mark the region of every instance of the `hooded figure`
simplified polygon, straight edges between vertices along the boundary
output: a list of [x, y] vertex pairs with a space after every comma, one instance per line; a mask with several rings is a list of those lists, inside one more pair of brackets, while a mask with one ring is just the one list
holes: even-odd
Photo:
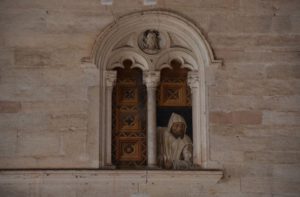
[[185, 121], [183, 117], [173, 112], [169, 120], [168, 127], [166, 128], [158, 128], [160, 139], [159, 144], [160, 142], [159, 159], [160, 165], [167, 169], [189, 169], [192, 165], [192, 142], [189, 136], [186, 135], [186, 130], [187, 126]]

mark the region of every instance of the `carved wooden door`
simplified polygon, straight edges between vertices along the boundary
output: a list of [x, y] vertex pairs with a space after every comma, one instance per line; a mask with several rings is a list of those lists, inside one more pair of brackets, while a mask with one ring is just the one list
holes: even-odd
[[125, 68], [117, 68], [117, 80], [113, 95], [113, 104], [112, 147], [113, 154], [112, 155], [113, 163], [119, 168], [138, 168], [146, 165], [147, 153], [146, 146], [147, 148], [146, 139], [146, 89], [142, 82], [142, 71], [139, 69], [131, 69], [131, 61], [124, 61]]

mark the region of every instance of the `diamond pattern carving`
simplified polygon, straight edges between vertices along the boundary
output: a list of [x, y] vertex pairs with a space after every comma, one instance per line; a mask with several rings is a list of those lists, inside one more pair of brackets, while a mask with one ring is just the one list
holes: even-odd
[[117, 70], [118, 75], [115, 88], [113, 92], [113, 112], [112, 123], [113, 121], [112, 130], [112, 156], [113, 164], [120, 168], [126, 168], [130, 167], [139, 168], [145, 166], [147, 161], [146, 136], [146, 89], [142, 82], [142, 72], [138, 69], [131, 69], [131, 62], [124, 62], [125, 69], [119, 68]]

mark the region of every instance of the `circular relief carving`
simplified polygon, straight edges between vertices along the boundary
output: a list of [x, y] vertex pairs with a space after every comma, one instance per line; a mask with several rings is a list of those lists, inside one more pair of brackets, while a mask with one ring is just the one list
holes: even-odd
[[132, 153], [134, 150], [134, 149], [131, 144], [127, 144], [124, 148], [124, 151], [128, 154]]
[[162, 48], [163, 48], [165, 44], [165, 40], [161, 33], [159, 31], [151, 29], [150, 31], [150, 29], [141, 33], [138, 38], [138, 45], [142, 51], [146, 53], [147, 54], [151, 54], [151, 55], [159, 53]]

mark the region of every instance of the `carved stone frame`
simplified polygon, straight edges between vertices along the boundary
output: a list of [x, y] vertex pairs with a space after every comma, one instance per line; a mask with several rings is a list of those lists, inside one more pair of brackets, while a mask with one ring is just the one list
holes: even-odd
[[[153, 88], [159, 80], [159, 76], [160, 70], [170, 66], [170, 62], [175, 59], [181, 62], [182, 67], [188, 68], [191, 70], [188, 75], [188, 83], [192, 91], [193, 113], [193, 137], [194, 149], [193, 162], [199, 165], [204, 169], [211, 169], [220, 168], [217, 162], [211, 160], [209, 147], [208, 116], [208, 86], [213, 85], [213, 80], [212, 69], [220, 65], [221, 61], [215, 60], [211, 49], [207, 41], [196, 26], [184, 18], [174, 13], [163, 11], [145, 11], [127, 15], [121, 18], [106, 28], [98, 37], [93, 48], [91, 57], [91, 61], [98, 67], [100, 75], [100, 99], [99, 115], [100, 125], [99, 129], [100, 143], [100, 168], [110, 167], [111, 163], [111, 120], [108, 116], [111, 112], [111, 88], [116, 77], [114, 68], [119, 67], [123, 67], [122, 62], [126, 59], [130, 59], [135, 67], [142, 69], [144, 73], [144, 80], [147, 87], [148, 97], [155, 98]], [[137, 42], [139, 34], [149, 29], [153, 29], [163, 33], [161, 34], [166, 36], [165, 45], [157, 54], [147, 54], [140, 50]], [[156, 164], [152, 150], [148, 155], [148, 159], [149, 167]], [[155, 135], [150, 135], [150, 147], [148, 142], [148, 148], [155, 149]], [[148, 111], [148, 122], [155, 118], [155, 110]], [[151, 123], [148, 127], [148, 134], [153, 133], [156, 125]], [[148, 108], [155, 106], [155, 102], [148, 104]]]

